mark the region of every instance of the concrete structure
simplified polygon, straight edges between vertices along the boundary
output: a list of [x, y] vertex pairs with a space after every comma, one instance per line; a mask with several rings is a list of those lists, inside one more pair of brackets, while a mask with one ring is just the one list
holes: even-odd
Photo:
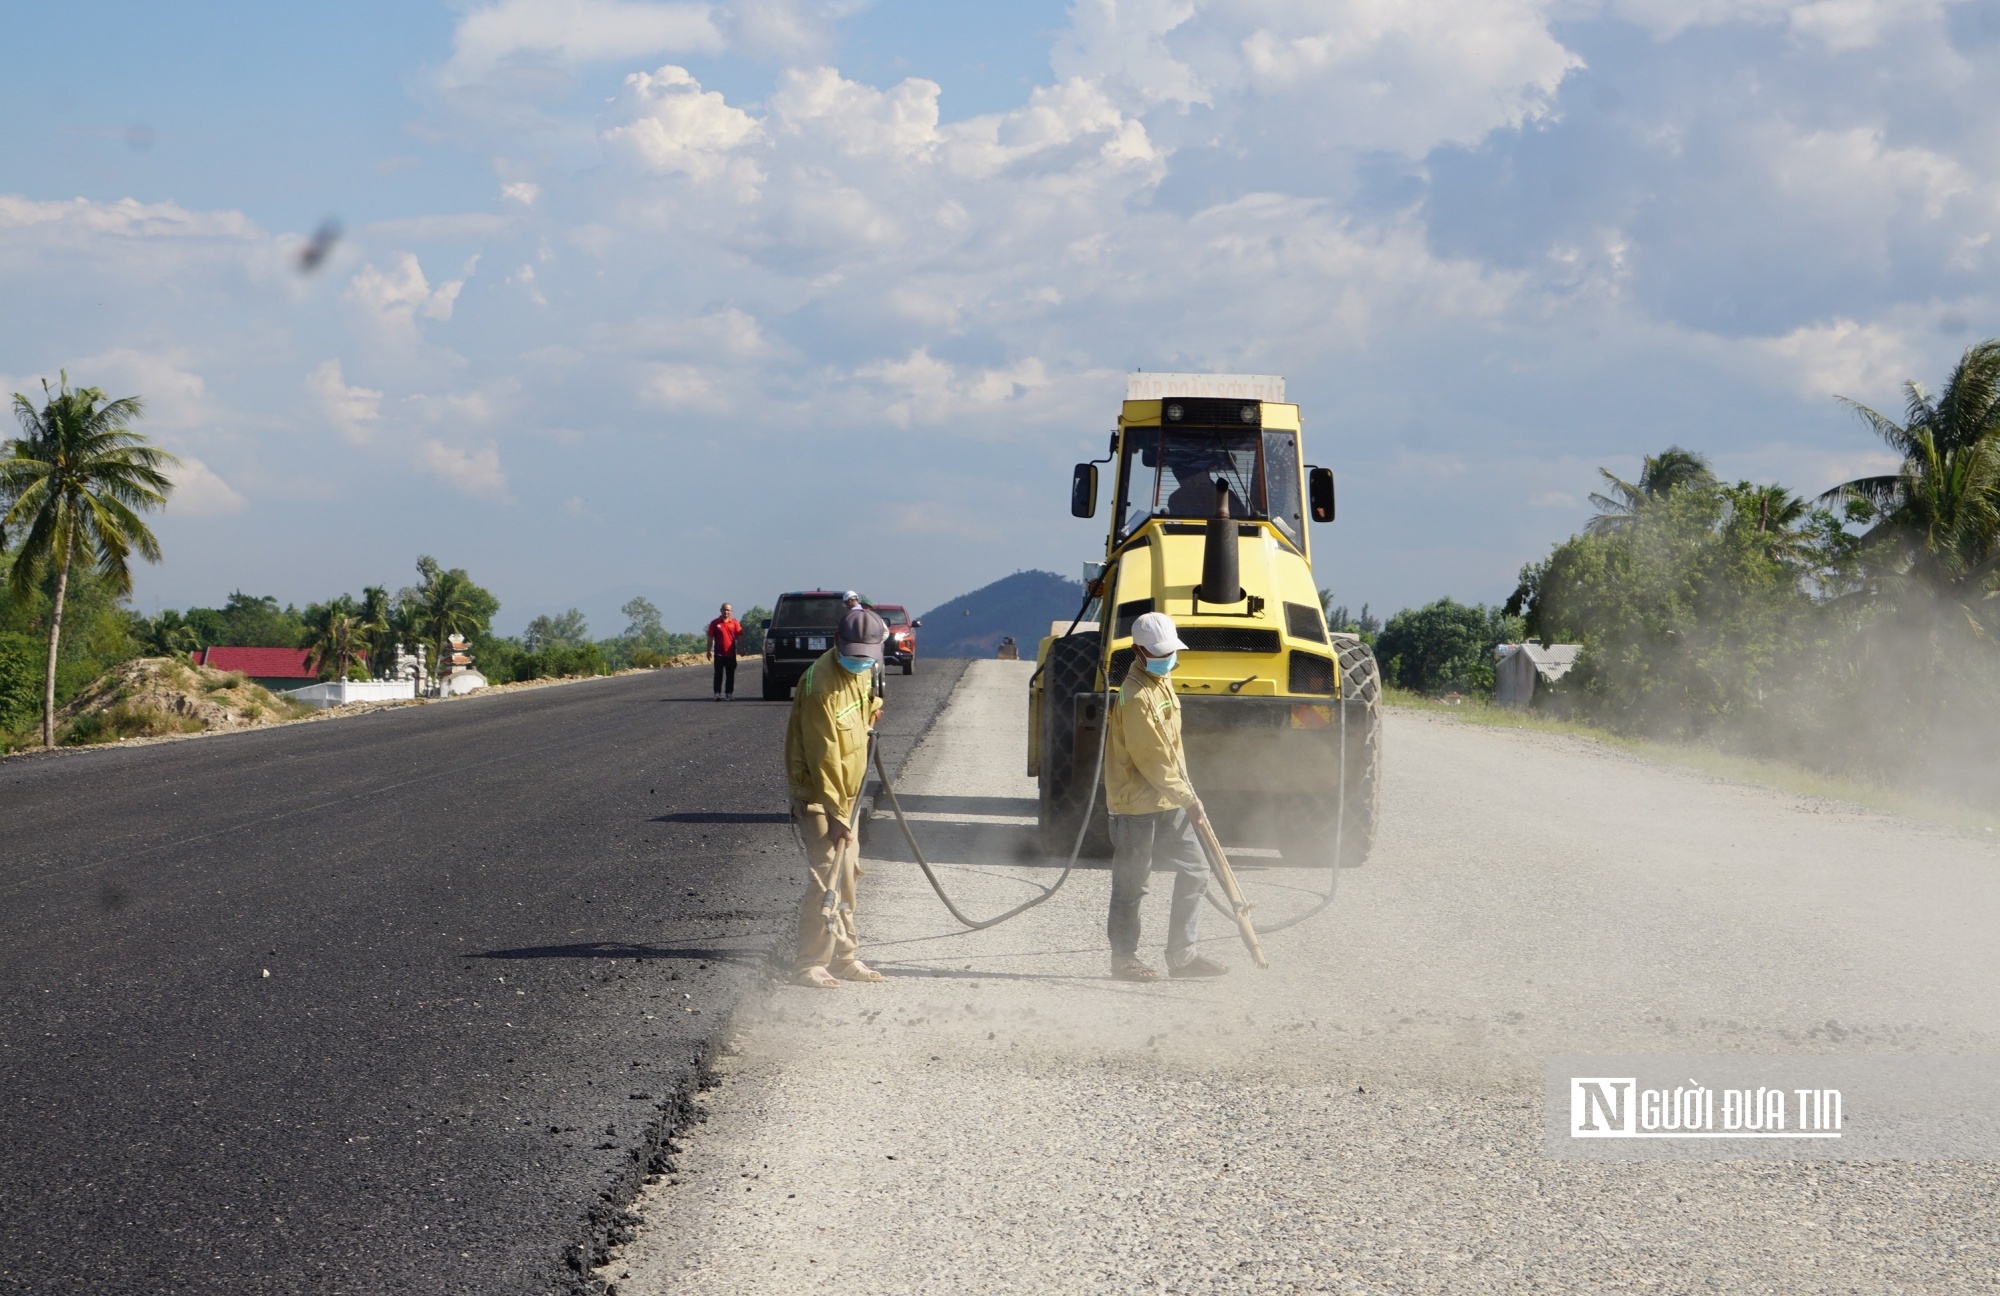
[[440, 696], [457, 696], [470, 693], [488, 686], [489, 682], [482, 673], [466, 667], [455, 671], [440, 681]]
[[417, 697], [415, 679], [358, 681], [330, 681], [288, 691], [284, 695], [296, 701], [320, 708], [327, 708], [358, 702], [409, 700]]
[[1555, 683], [1572, 669], [1581, 647], [1575, 644], [1540, 645], [1530, 644], [1499, 644], [1495, 650], [1495, 704], [1524, 709], [1532, 705], [1537, 688]]
[[485, 687], [489, 684], [483, 673], [473, 669], [465, 638], [462, 634], [454, 633], [448, 637], [446, 654], [440, 662], [439, 696], [459, 696]]
[[416, 645], [413, 652], [405, 652], [403, 644], [399, 641], [394, 645], [392, 657], [394, 663], [390, 673], [390, 679], [410, 682], [418, 695], [427, 693], [426, 647], [421, 644]]

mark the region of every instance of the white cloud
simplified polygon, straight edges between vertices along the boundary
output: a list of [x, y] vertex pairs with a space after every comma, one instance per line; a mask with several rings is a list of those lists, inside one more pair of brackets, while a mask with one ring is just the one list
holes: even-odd
[[1185, 106], [1213, 103], [1213, 95], [1190, 67], [1169, 51], [1168, 36], [1192, 21], [1198, 8], [1194, 0], [1078, 0], [1072, 11], [1072, 28], [1057, 42], [1052, 61], [1058, 75], [1108, 79], [1141, 109], [1163, 103]]
[[650, 403], [675, 408], [703, 405], [712, 402], [715, 393], [710, 379], [696, 366], [681, 364], [664, 364], [652, 367], [643, 385], [641, 396]]
[[242, 511], [247, 506], [244, 497], [209, 468], [202, 460], [188, 455], [180, 455], [180, 467], [172, 471], [175, 488], [169, 499], [168, 507], [179, 514], [197, 517], [214, 517]]
[[1788, 17], [1792, 31], [1799, 36], [1817, 40], [1835, 51], [1855, 50], [1877, 44], [1892, 27], [1905, 23], [1941, 17], [1946, 6], [1940, 0], [1814, 0], [1814, 2], [1790, 6]]
[[1948, 202], [1973, 190], [1977, 181], [1960, 162], [1942, 153], [1922, 147], [1890, 147], [1879, 126], [1801, 133], [1775, 123], [1755, 130], [1766, 144], [1777, 186], [1803, 203], [1881, 216], [1892, 215], [1895, 208], [1908, 208], [1932, 221], [1944, 216]]
[[699, 182], [716, 179], [727, 173], [738, 186], [753, 186], [764, 178], [752, 162], [731, 168], [731, 154], [763, 137], [762, 126], [746, 112], [727, 104], [719, 92], [705, 91], [685, 69], [669, 64], [652, 73], [633, 73], [625, 79], [630, 120], [605, 132], [606, 144], [636, 160], [646, 170], [663, 174], [682, 173]]
[[262, 234], [243, 214], [228, 210], [192, 211], [170, 201], [150, 204], [128, 198], [110, 202], [94, 202], [80, 198], [66, 201], [36, 201], [18, 195], [0, 194], [0, 230], [36, 230], [78, 237], [107, 235], [136, 239], [255, 239]]
[[796, 64], [822, 57], [837, 44], [836, 20], [859, 6], [851, 0], [732, 0], [725, 19], [730, 47], [755, 56]]
[[1051, 384], [1043, 360], [1031, 356], [1006, 367], [965, 370], [932, 356], [926, 348], [919, 347], [900, 359], [880, 361], [859, 367], [854, 376], [878, 387], [888, 396], [881, 413], [899, 427], [943, 422], [964, 415], [976, 407], [1008, 403]]
[[729, 307], [697, 316], [661, 316], [621, 322], [613, 329], [602, 330], [603, 343], [641, 353], [676, 353], [742, 360], [763, 358], [771, 354], [773, 347], [757, 317], [739, 308]]
[[1918, 357], [1903, 335], [1892, 328], [1843, 319], [1796, 328], [1782, 337], [1760, 340], [1755, 349], [1775, 364], [1794, 390], [1806, 397], [1844, 396], [1865, 400], [1895, 387], [1919, 371]]
[[386, 273], [370, 262], [352, 277], [344, 297], [360, 306], [387, 336], [397, 339], [414, 339], [416, 317], [442, 321], [450, 320], [457, 297], [465, 282], [463, 278], [431, 287], [415, 253], [403, 253]]
[[878, 154], [903, 158], [928, 155], [940, 141], [938, 98], [942, 88], [937, 83], [919, 78], [908, 78], [886, 92], [842, 77], [831, 67], [784, 70], [769, 105], [778, 128], [792, 134], [813, 133], [847, 156]]
[[72, 384], [99, 387], [110, 397], [139, 396], [145, 402], [145, 424], [178, 429], [200, 428], [216, 419], [218, 412], [210, 396], [206, 379], [188, 367], [185, 355], [123, 347], [72, 360], [68, 366]]
[[1939, 0], [1758, 0], [1611, 0], [1604, 9], [1644, 27], [1659, 39], [1670, 39], [1691, 28], [1741, 24], [1752, 25], [1783, 24], [1796, 36], [1835, 51], [1855, 50], [1876, 44], [1889, 29], [1898, 25], [1939, 19], [1946, 5]]
[[307, 390], [315, 397], [328, 420], [351, 442], [362, 443], [371, 439], [381, 419], [382, 391], [349, 385], [345, 380], [339, 359], [328, 359], [308, 374], [306, 381]]
[[509, 501], [508, 480], [502, 469], [497, 447], [492, 442], [476, 447], [451, 446], [435, 438], [420, 443], [417, 458], [418, 465], [454, 489], [471, 496]]
[[1087, 0], [1077, 8], [1075, 34], [1057, 48], [1057, 74], [1101, 85], [1131, 111], [1205, 104], [1225, 113], [1225, 120], [1308, 137], [1314, 147], [1390, 149], [1416, 158], [1446, 142], [1468, 143], [1549, 113], [1557, 86], [1583, 62], [1549, 31], [1550, 5], [1544, 0], [1216, 0], [1206, 2]]
[[[1993, 233], [2000, 206], [2000, 48], [1978, 45], [1924, 4], [1594, 0], [1078, 0], [1053, 65], [997, 69], [1023, 82], [1003, 110], [949, 120], [968, 87], [951, 73], [869, 80], [833, 64], [842, 0], [695, 5], [478, 3], [462, 11], [446, 108], [478, 107], [479, 181], [448, 208], [398, 210], [351, 233], [348, 265], [308, 281], [290, 269], [287, 241], [228, 211], [0, 197], [0, 339], [17, 370], [102, 362], [90, 380], [140, 392], [260, 509], [307, 421], [374, 444], [325, 483], [328, 519], [366, 497], [360, 470], [405, 465], [499, 562], [538, 571], [547, 541], [519, 524], [582, 500], [654, 553], [732, 520], [702, 500], [668, 518], [637, 504], [645, 480], [687, 470], [718, 443], [773, 464], [769, 528], [743, 540], [744, 563], [769, 564], [792, 546], [786, 490], [869, 489], [886, 522], [935, 536], [919, 553], [875, 555], [917, 598], [955, 594], [994, 557], [986, 513], [945, 501], [970, 488], [1056, 525], [1029, 527], [1006, 564], [1066, 566], [1078, 543], [1047, 483], [1101, 444], [1127, 367], [1284, 372], [1349, 501], [1420, 501], [1341, 541], [1349, 602], [1492, 597], [1536, 546], [1575, 523], [1594, 465], [1625, 463], [1677, 440], [1801, 488], [1875, 448], [1827, 397], [1837, 391], [1892, 409], [1903, 378], [1941, 379], [1958, 350], [2000, 320]], [[461, 311], [467, 278], [429, 279], [475, 250], [497, 258], [507, 283]], [[732, 57], [702, 86], [673, 51], [725, 43]], [[746, 92], [740, 52], [773, 60], [769, 95]], [[505, 500], [515, 482], [536, 508], [507, 516], [456, 499]], [[586, 478], [591, 456], [617, 456], [631, 471]], [[549, 93], [503, 100], [538, 74]]]
[[1097, 84], [1074, 76], [1053, 87], [1036, 87], [1022, 109], [975, 118], [950, 128], [948, 156], [955, 171], [982, 178], [1030, 157], [1086, 139], [1097, 143], [1096, 156], [1114, 165], [1146, 167], [1160, 160], [1140, 121], [1126, 117]]
[[514, 64], [537, 61], [564, 67], [674, 52], [719, 53], [725, 45], [709, 4], [630, 2], [626, 0], [504, 0], [469, 11], [459, 22], [452, 36], [452, 55], [441, 76], [448, 87], [484, 80]]

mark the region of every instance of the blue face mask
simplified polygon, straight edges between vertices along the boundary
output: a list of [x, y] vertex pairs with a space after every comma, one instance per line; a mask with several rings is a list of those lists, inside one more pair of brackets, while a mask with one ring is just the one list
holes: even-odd
[[1166, 676], [1174, 670], [1177, 660], [1177, 651], [1160, 658], [1149, 658], [1144, 661], [1144, 667], [1147, 672], [1156, 676]]
[[837, 654], [840, 664], [848, 671], [857, 675], [865, 673], [873, 667], [874, 663], [873, 658], [861, 657], [851, 657], [844, 654]]

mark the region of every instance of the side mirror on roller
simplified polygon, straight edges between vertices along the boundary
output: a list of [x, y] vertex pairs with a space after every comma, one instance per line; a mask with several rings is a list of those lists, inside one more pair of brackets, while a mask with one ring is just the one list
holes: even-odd
[[920, 618], [911, 623], [911, 629], [919, 629], [923, 625], [923, 621]]
[[1072, 515], [1079, 518], [1094, 517], [1098, 486], [1096, 465], [1091, 463], [1076, 464], [1073, 473], [1071, 507]]
[[1335, 517], [1335, 481], [1333, 472], [1329, 469], [1320, 467], [1310, 467], [1308, 481], [1311, 518], [1316, 522], [1332, 522]]

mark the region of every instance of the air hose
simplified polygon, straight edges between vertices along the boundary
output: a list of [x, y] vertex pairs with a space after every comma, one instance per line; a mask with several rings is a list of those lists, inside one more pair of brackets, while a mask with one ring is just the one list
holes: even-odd
[[[1338, 766], [1341, 794], [1336, 811], [1333, 859], [1327, 870], [1327, 889], [1310, 908], [1286, 919], [1268, 925], [1252, 921], [1253, 928], [1259, 936], [1282, 931], [1300, 924], [1318, 915], [1334, 901], [1337, 892], [1344, 838], [1344, 823], [1347, 785], [1346, 778], [1347, 756], [1347, 710], [1343, 698], [1340, 703], [1340, 750]], [[1235, 914], [1216, 893], [1212, 884], [1205, 888], [1205, 899], [1225, 918], [1235, 921]]]
[[895, 789], [884, 768], [878, 745], [872, 752], [873, 763], [898, 824], [923, 874], [950, 914], [970, 930], [982, 930], [996, 926], [1048, 901], [1064, 886], [1074, 870], [1095, 809], [1098, 789], [1101, 785], [1109, 728], [1109, 695], [1107, 690], [1099, 730], [1100, 738], [1090, 792], [1069, 857], [1059, 877], [1040, 894], [992, 918], [977, 920], [966, 915], [951, 899], [932, 867], [925, 858], [901, 807]]
[[[871, 756], [878, 778], [899, 826], [923, 874], [952, 917], [972, 931], [992, 928], [1050, 900], [1066, 883], [1073, 872], [1090, 825], [1102, 779], [1109, 730], [1111, 689], [1104, 691], [1097, 756], [1088, 799], [1071, 852], [1059, 877], [1038, 895], [992, 918], [977, 921], [964, 913], [949, 896], [929, 862], [925, 858], [899, 802], [894, 786], [887, 774], [878, 748], [871, 739]], [[1327, 889], [1308, 910], [1271, 925], [1252, 923], [1258, 935], [1286, 930], [1319, 915], [1336, 897], [1343, 845], [1347, 778], [1347, 709], [1342, 699], [1340, 703], [1338, 778], [1341, 794], [1336, 812], [1333, 860], [1328, 867]], [[1203, 894], [1220, 914], [1234, 922], [1235, 915], [1208, 885]], [[1094, 597], [1087, 586], [1085, 598], [1065, 635], [1073, 633]], [[1038, 663], [1029, 683], [1042, 674], [1046, 662]]]

